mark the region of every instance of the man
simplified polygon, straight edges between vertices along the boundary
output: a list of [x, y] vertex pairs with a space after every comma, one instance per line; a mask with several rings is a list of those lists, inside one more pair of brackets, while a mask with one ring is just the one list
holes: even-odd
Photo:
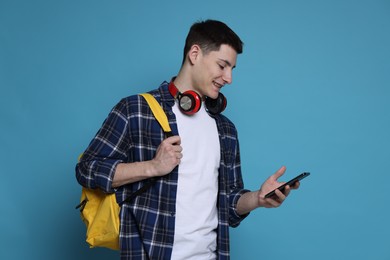
[[[278, 189], [275, 196], [265, 199], [265, 194], [282, 184], [276, 181], [286, 171], [284, 166], [265, 181], [259, 190], [251, 192], [243, 187], [240, 164], [240, 155], [236, 129], [232, 122], [220, 113], [226, 105], [226, 99], [220, 92], [222, 87], [232, 82], [232, 72], [236, 65], [237, 55], [241, 53], [243, 44], [239, 37], [224, 23], [212, 20], [197, 22], [192, 26], [186, 40], [182, 66], [177, 76], [169, 82], [163, 82], [159, 88], [149, 92], [156, 98], [166, 112], [174, 136], [166, 137], [144, 99], [138, 95], [130, 96], [121, 100], [113, 109], [83, 155], [76, 168], [76, 176], [81, 185], [91, 188], [99, 188], [106, 192], [115, 192], [118, 202], [125, 200], [128, 196], [146, 184], [152, 178], [156, 180], [153, 185], [130, 202], [124, 203], [121, 208], [120, 219], [120, 246], [122, 259], [229, 259], [229, 226], [235, 227], [254, 209], [260, 207], [279, 207], [291, 191], [288, 185], [283, 194]], [[298, 182], [293, 188], [299, 188]]]

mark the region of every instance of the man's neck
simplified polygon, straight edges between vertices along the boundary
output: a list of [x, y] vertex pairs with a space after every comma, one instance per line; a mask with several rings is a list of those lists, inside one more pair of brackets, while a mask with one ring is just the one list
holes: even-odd
[[194, 90], [193, 85], [193, 84], [190, 74], [191, 76], [191, 74], [188, 69], [187, 66], [183, 65], [178, 74], [174, 80], [174, 83], [175, 85], [181, 93], [182, 93], [188, 90]]

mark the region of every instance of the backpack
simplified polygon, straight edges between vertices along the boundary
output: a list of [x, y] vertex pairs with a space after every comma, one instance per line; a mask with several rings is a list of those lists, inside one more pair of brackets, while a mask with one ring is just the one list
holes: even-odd
[[[90, 246], [90, 248], [97, 247], [105, 247], [114, 250], [119, 250], [119, 233], [120, 219], [119, 214], [121, 205], [125, 202], [131, 201], [132, 199], [146, 190], [157, 180], [153, 178], [142, 187], [127, 198], [122, 202], [119, 205], [116, 200], [115, 193], [109, 194], [105, 193], [99, 189], [91, 189], [83, 187], [80, 202], [81, 203], [75, 207], [80, 210], [81, 218], [85, 224], [87, 229], [86, 236], [86, 241]], [[150, 93], [139, 94], [144, 97], [151, 109], [156, 119], [157, 119], [167, 136], [171, 136], [171, 130], [165, 113], [157, 101]], [[82, 155], [78, 158], [80, 159]]]

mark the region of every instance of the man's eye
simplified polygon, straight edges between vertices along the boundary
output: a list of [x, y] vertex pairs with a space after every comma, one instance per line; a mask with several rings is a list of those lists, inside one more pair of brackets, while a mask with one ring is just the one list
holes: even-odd
[[221, 70], [222, 68], [222, 71], [225, 67], [223, 65], [219, 64], [218, 64]]

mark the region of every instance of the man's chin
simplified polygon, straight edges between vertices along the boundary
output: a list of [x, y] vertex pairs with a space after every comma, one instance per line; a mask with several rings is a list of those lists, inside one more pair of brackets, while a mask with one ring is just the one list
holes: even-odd
[[219, 98], [218, 97], [218, 95], [211, 95], [209, 96], [208, 97], [208, 98], [215, 99]]
[[219, 91], [214, 91], [210, 93], [209, 93], [208, 97], [213, 99], [217, 99], [219, 95]]

